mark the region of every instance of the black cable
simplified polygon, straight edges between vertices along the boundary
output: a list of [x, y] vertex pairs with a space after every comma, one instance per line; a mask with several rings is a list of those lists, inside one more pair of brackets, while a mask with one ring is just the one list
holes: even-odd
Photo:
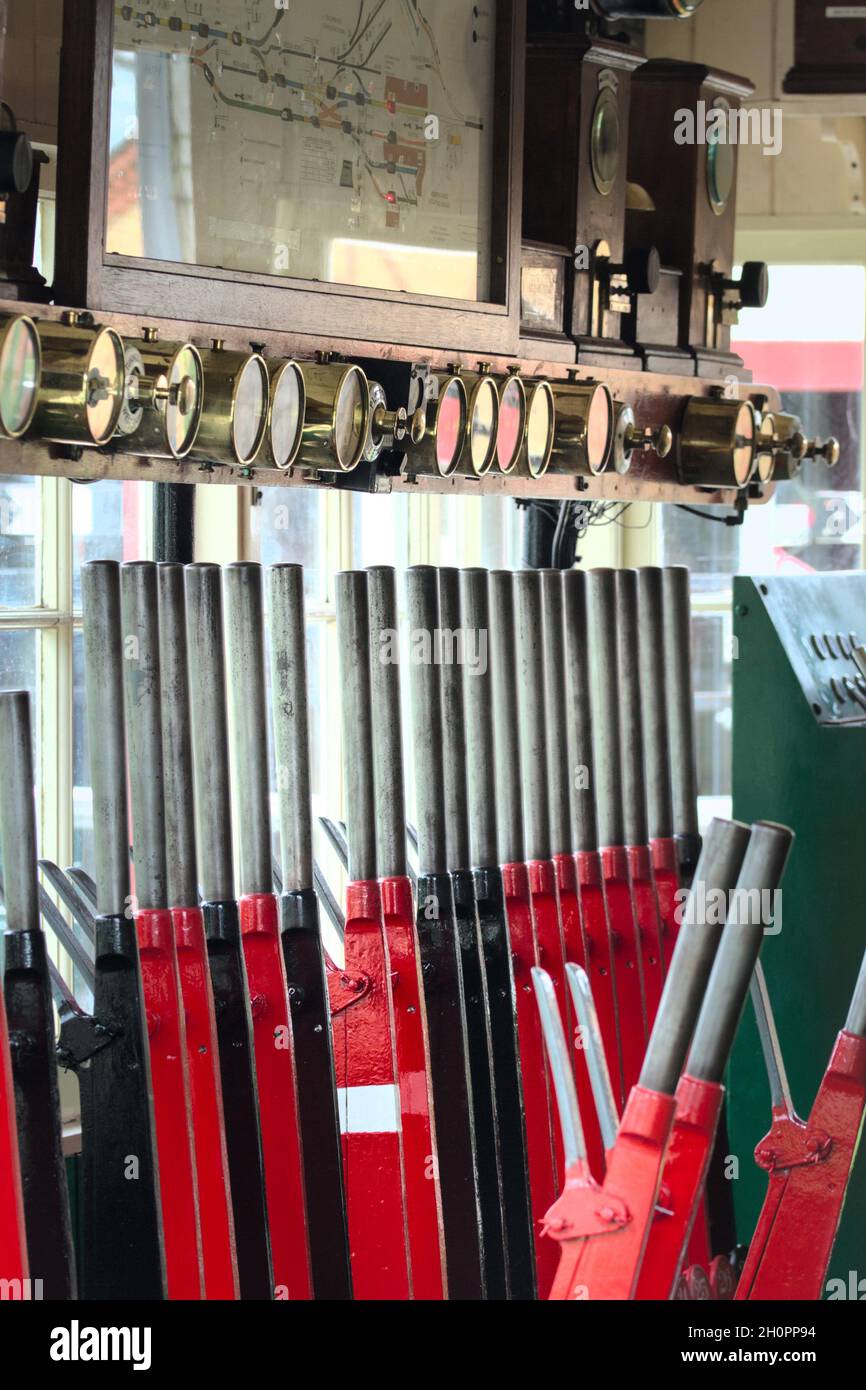
[[678, 509], [705, 520], [730, 527], [737, 527], [743, 525], [746, 510], [745, 506], [739, 506], [734, 513], [720, 516], [686, 504], [675, 504]]

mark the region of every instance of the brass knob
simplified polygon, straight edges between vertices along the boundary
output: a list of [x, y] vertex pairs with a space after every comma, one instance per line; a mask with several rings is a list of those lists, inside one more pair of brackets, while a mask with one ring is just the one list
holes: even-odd
[[828, 468], [833, 468], [838, 464], [841, 454], [841, 448], [838, 440], [831, 436], [821, 444], [817, 439], [806, 443], [802, 458], [814, 460], [823, 459]]
[[670, 453], [673, 446], [673, 433], [666, 423], [653, 430], [649, 426], [642, 429], [635, 425], [630, 425], [625, 434], [624, 445], [627, 452], [633, 452], [637, 450], [644, 452], [655, 452], [660, 459], [666, 458]]

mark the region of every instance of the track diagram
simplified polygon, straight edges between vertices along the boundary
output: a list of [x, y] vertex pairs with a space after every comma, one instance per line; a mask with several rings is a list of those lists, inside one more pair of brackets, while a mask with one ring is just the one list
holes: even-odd
[[[166, 240], [177, 239], [173, 259], [313, 279], [477, 298], [487, 294], [495, 85], [495, 0], [325, 0], [152, 0], [151, 6], [116, 5], [114, 43], [114, 100], [120, 100], [121, 83], [134, 83], [135, 116], [129, 141], [136, 147], [143, 255], [164, 254]], [[109, 215], [108, 250], [123, 253], [122, 237]], [[131, 178], [128, 158], [121, 177]]]

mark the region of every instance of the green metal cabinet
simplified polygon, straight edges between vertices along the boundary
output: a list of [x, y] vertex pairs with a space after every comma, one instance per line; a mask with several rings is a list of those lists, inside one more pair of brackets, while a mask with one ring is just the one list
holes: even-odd
[[[866, 642], [866, 573], [736, 579], [734, 588], [733, 815], [744, 822], [767, 818], [792, 826], [797, 836], [782, 888], [782, 931], [765, 939], [762, 955], [796, 1106], [807, 1116], [837, 1034], [843, 1025], [866, 944], [866, 684], [852, 655], [852, 641]], [[739, 1175], [733, 1186], [739, 1240], [748, 1242], [766, 1189], [766, 1176], [753, 1164], [752, 1150], [769, 1128], [770, 1098], [752, 1010], [748, 1004], [728, 1072], [730, 1152], [739, 1159]], [[860, 1150], [829, 1275], [847, 1280], [851, 1270], [866, 1278], [866, 1159]]]

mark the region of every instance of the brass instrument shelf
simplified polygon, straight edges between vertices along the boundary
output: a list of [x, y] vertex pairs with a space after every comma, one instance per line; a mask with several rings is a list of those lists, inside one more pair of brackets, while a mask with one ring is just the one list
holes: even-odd
[[[733, 506], [739, 496], [735, 489], [705, 489], [680, 485], [677, 480], [675, 451], [665, 459], [637, 450], [631, 471], [623, 476], [612, 468], [595, 477], [552, 472], [536, 479], [515, 472], [505, 475], [493, 468], [482, 477], [408, 476], [405, 469], [397, 475], [370, 472], [368, 490], [374, 492], [561, 499], [667, 502]], [[311, 474], [298, 466], [283, 470], [254, 462], [249, 469], [192, 459], [148, 458], [124, 454], [119, 440], [111, 451], [51, 444], [31, 437], [22, 440], [0, 439], [0, 474], [61, 476], [84, 482], [105, 479], [265, 487], [316, 486], [353, 488], [353, 475]], [[261, 351], [267, 360], [293, 358], [302, 365], [324, 352], [367, 363], [423, 363], [434, 372], [447, 372], [454, 363], [471, 373], [478, 368], [477, 354], [432, 350], [410, 344], [380, 344], [343, 339], [313, 339], [306, 335], [115, 313], [98, 313], [96, 320], [117, 330], [123, 338], [141, 338], [144, 329], [156, 328], [162, 341], [190, 341], [203, 348], [214, 339], [223, 340], [227, 349]], [[496, 356], [487, 359], [490, 372], [505, 375], [517, 365], [527, 384], [534, 380], [600, 382], [607, 386], [616, 402], [631, 406], [641, 429], [657, 431], [667, 424], [676, 436], [686, 398], [731, 393], [744, 399], [761, 398], [770, 411], [780, 409], [778, 392], [727, 379], [727, 384], [688, 377], [619, 370], [601, 366], [570, 368], [562, 363], [524, 356], [520, 361]], [[0, 303], [0, 312], [30, 313], [41, 320], [61, 318], [62, 306]], [[750, 488], [750, 503], [767, 501], [774, 490], [768, 486], [758, 492]], [[360, 470], [354, 486], [364, 487]], [[536, 346], [524, 340], [525, 353]], [[405, 402], [390, 400], [391, 409]]]

